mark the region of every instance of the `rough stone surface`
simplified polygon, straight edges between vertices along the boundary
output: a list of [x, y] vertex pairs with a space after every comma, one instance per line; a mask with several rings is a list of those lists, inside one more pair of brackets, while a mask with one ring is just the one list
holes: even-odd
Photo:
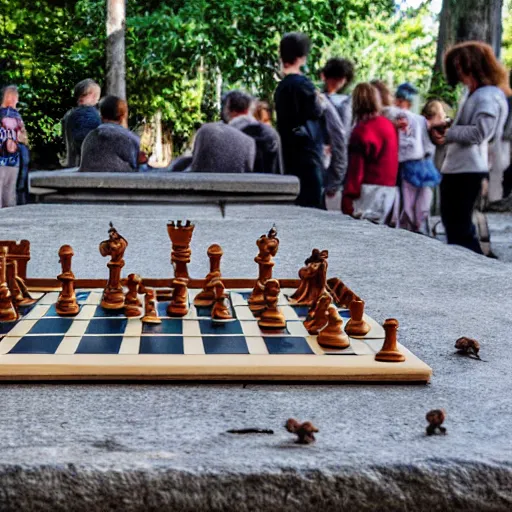
[[295, 195], [299, 194], [299, 181], [296, 177], [287, 175], [261, 174], [254, 173], [240, 174], [202, 173], [167, 173], [163, 172], [127, 173], [96, 172], [91, 173], [71, 171], [44, 171], [31, 173], [31, 186], [60, 190], [67, 189], [104, 189], [171, 192], [194, 192], [253, 194]]
[[[293, 207], [228, 206], [224, 220], [214, 207], [62, 206], [42, 205], [0, 210], [1, 239], [28, 238], [33, 242], [33, 259], [29, 265], [30, 276], [54, 276], [58, 271], [58, 247], [67, 242], [75, 248], [74, 271], [80, 277], [107, 276], [105, 262], [97, 250], [111, 219], [129, 242], [124, 273], [136, 271], [151, 277], [171, 275], [166, 220], [190, 217], [197, 222], [190, 273], [199, 277], [207, 271], [206, 248], [215, 241], [224, 248], [223, 270], [226, 276], [257, 276], [255, 239], [276, 222], [282, 239], [275, 272], [278, 277], [293, 277], [313, 247], [330, 249], [329, 275], [341, 277], [367, 301], [367, 312], [380, 321], [392, 316], [401, 320], [400, 340], [435, 370], [430, 386], [258, 384], [5, 384], [1, 386], [0, 510], [181, 510], [286, 511], [290, 510], [425, 511], [503, 511], [512, 509], [512, 363], [510, 340], [512, 303], [510, 266], [422, 237], [329, 213]], [[299, 447], [281, 425], [289, 417], [312, 421], [320, 430], [315, 445]], [[447, 411], [447, 436], [425, 437], [425, 412], [442, 407]], [[455, 355], [454, 343], [462, 335], [480, 340], [482, 362]], [[274, 436], [235, 436], [224, 433], [229, 429], [247, 427], [274, 428]]]

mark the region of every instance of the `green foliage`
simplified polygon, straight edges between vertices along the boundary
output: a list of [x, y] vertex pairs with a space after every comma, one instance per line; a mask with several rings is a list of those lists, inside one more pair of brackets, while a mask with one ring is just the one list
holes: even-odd
[[346, 32], [338, 37], [323, 52], [323, 61], [332, 55], [349, 56], [355, 61], [357, 72], [357, 81], [369, 81], [373, 79], [379, 79], [394, 85], [408, 81], [414, 84], [424, 93], [429, 90], [433, 64], [435, 59], [437, 27], [426, 6], [416, 10], [411, 10], [402, 15], [383, 13], [373, 9], [369, 18], [350, 17], [347, 21]]

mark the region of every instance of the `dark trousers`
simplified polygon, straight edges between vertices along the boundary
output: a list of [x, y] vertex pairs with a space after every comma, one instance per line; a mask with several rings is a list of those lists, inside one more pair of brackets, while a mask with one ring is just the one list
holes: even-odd
[[482, 180], [489, 174], [483, 173], [461, 173], [459, 174], [444, 174], [442, 180], [440, 187], [441, 209], [441, 215], [447, 238], [448, 244], [459, 245], [467, 248], [479, 254], [483, 254], [472, 219], [473, 213], [477, 199], [481, 190]]

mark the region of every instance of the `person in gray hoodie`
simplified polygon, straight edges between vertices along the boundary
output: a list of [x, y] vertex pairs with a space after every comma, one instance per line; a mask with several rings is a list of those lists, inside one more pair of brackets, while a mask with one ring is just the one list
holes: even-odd
[[508, 113], [508, 105], [502, 87], [507, 87], [507, 72], [495, 56], [491, 46], [480, 42], [467, 42], [456, 45], [449, 49], [445, 56], [445, 73], [448, 81], [453, 87], [462, 82], [467, 88], [467, 93], [463, 100], [453, 125], [445, 130], [435, 130], [436, 143], [441, 145], [446, 144], [446, 155], [442, 166], [441, 199], [441, 216], [445, 229], [448, 243], [463, 246], [477, 253], [483, 254], [472, 219], [474, 208], [482, 187], [482, 181], [489, 177], [492, 161], [500, 154], [497, 145], [502, 138], [504, 126]]

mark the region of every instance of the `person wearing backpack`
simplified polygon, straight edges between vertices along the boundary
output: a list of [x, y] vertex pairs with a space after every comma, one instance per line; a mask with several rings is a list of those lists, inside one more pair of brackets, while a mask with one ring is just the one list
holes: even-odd
[[26, 143], [26, 135], [22, 118], [17, 109], [16, 109], [19, 98], [18, 90], [16, 86], [11, 85], [6, 87], [2, 90], [2, 101], [0, 109], [0, 208], [16, 206], [17, 202], [16, 197], [16, 189], [17, 181], [20, 165], [20, 143]]
[[501, 141], [508, 112], [508, 105], [503, 89], [508, 89], [506, 70], [496, 58], [491, 47], [484, 43], [472, 41], [458, 44], [449, 49], [445, 56], [445, 72], [448, 81], [453, 87], [460, 83], [467, 87], [467, 92], [453, 124], [444, 131], [431, 132], [437, 145], [446, 145], [446, 155], [442, 166], [441, 199], [441, 216], [445, 229], [448, 243], [465, 247], [479, 254], [483, 252], [473, 220], [475, 205], [482, 188], [482, 182], [489, 178], [492, 162], [489, 149], [497, 141]]

